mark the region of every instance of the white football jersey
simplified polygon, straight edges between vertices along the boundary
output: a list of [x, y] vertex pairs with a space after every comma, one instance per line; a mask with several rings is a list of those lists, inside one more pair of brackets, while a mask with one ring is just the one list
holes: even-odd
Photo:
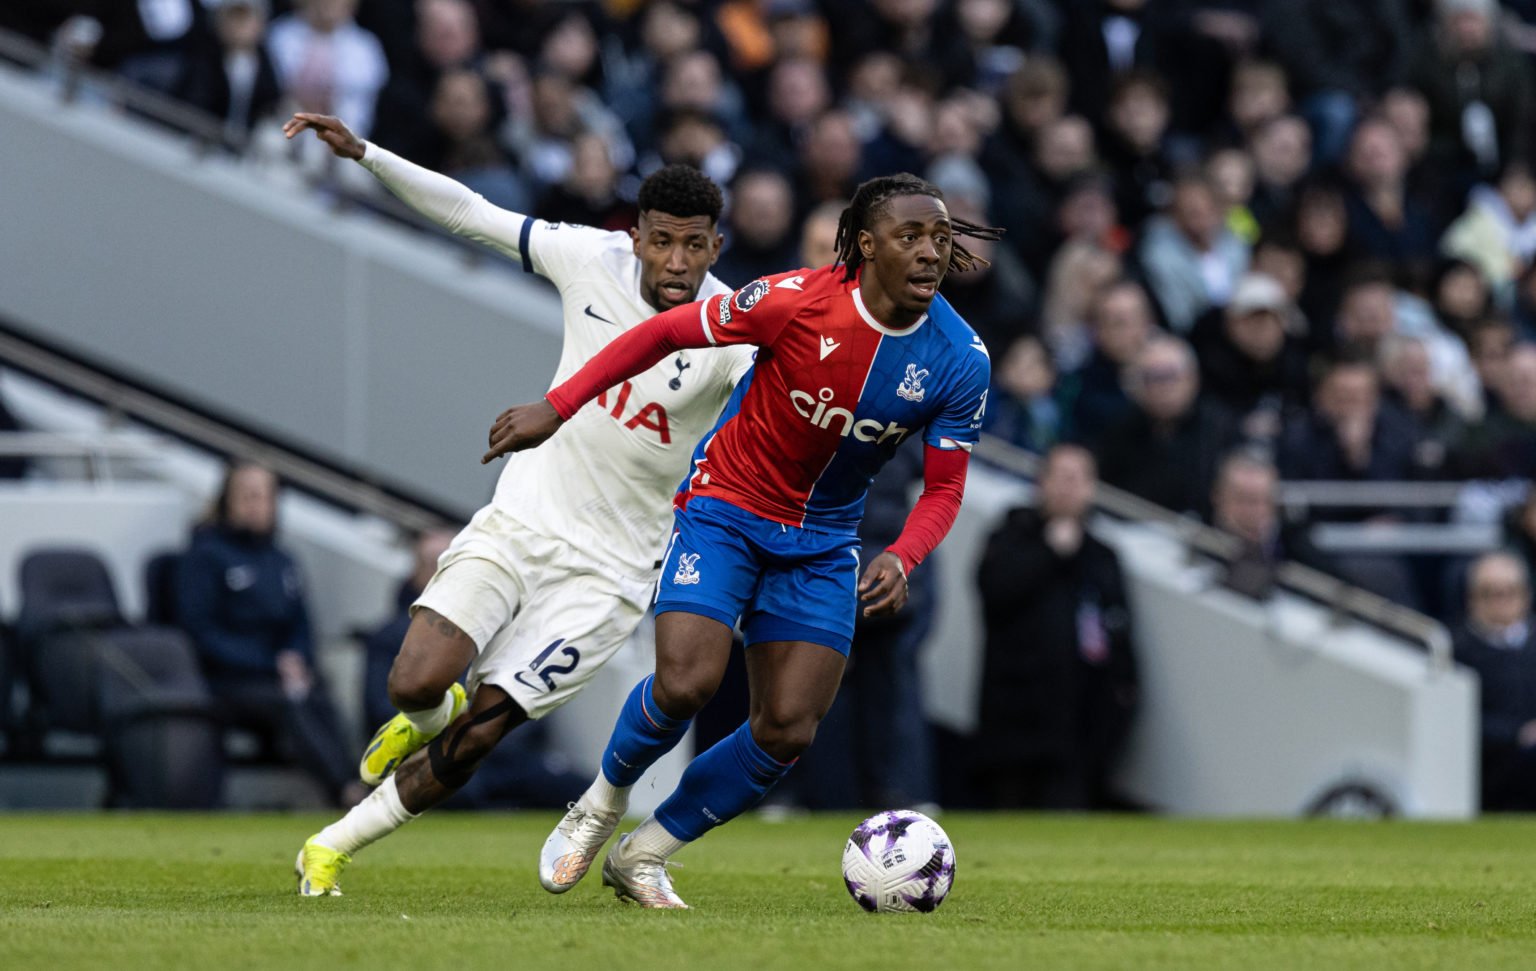
[[[499, 510], [529, 527], [603, 559], [633, 578], [654, 573], [672, 517], [672, 498], [687, 473], [694, 446], [714, 425], [736, 383], [751, 368], [755, 348], [735, 346], [680, 352], [586, 405], [543, 446], [507, 456], [492, 502]], [[368, 144], [363, 164], [403, 200], [454, 232], [484, 242], [551, 280], [560, 291], [564, 315], [564, 344], [552, 387], [564, 381], [620, 334], [658, 313], [640, 297], [640, 265], [629, 234], [535, 219], [495, 207], [460, 184]], [[699, 289], [699, 300], [731, 290], [710, 274]]]

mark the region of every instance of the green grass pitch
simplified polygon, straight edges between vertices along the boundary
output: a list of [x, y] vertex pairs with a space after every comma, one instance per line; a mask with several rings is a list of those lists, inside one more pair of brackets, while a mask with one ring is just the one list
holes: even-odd
[[858, 813], [774, 822], [745, 817], [682, 853], [675, 883], [694, 910], [649, 913], [616, 901], [594, 873], [573, 892], [557, 898], [540, 890], [533, 868], [555, 814], [431, 815], [361, 854], [346, 873], [344, 898], [298, 899], [290, 871], [297, 848], [323, 821], [313, 816], [173, 815], [0, 815], [0, 968], [31, 971], [282, 968], [472, 969], [837, 969], [1104, 968], [1163, 969], [1536, 968], [1536, 821], [1513, 818], [1462, 824], [1196, 821], [950, 814], [941, 819], [957, 846], [958, 870], [954, 893], [933, 915], [870, 915], [857, 908], [841, 886], [838, 857]]

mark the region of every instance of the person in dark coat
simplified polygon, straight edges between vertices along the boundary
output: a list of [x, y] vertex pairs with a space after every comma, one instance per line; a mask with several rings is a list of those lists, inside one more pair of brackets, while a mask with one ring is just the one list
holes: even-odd
[[1497, 0], [1437, 0], [1435, 30], [1422, 41], [1409, 67], [1410, 83], [1424, 94], [1430, 113], [1430, 157], [1435, 168], [1493, 177], [1502, 162], [1529, 156], [1531, 124], [1536, 121], [1532, 71], [1526, 55], [1501, 39], [1499, 28], [1500, 8]]
[[1061, 445], [1047, 455], [1039, 481], [1039, 508], [1015, 508], [987, 543], [978, 574], [987, 631], [980, 715], [977, 780], [992, 806], [1067, 810], [1101, 808], [1115, 803], [1109, 780], [1136, 709], [1137, 669], [1122, 571], [1114, 552], [1085, 529], [1097, 481], [1092, 455], [1080, 446]]
[[1209, 509], [1210, 489], [1219, 459], [1238, 441], [1239, 431], [1234, 416], [1217, 402], [1201, 398], [1199, 376], [1194, 354], [1183, 340], [1158, 336], [1146, 344], [1127, 373], [1126, 384], [1134, 409], [1100, 438], [1097, 454], [1104, 481], [1173, 511], [1203, 514]]
[[268, 736], [281, 736], [299, 764], [319, 782], [337, 804], [351, 804], [366, 794], [356, 777], [356, 764], [344, 748], [337, 715], [316, 672], [312, 633], [301, 578], [292, 557], [274, 543], [278, 482], [271, 470], [251, 463], [235, 464], [227, 474], [212, 521], [195, 531], [190, 548], [178, 563], [175, 600], [179, 624], [189, 633], [199, 654], [210, 687], [230, 721]]
[[1512, 553], [1500, 552], [1483, 555], [1470, 567], [1468, 583], [1468, 618], [1454, 637], [1455, 660], [1475, 670], [1480, 680], [1482, 805], [1484, 810], [1530, 811], [1536, 808], [1536, 639], [1533, 635], [1529, 574], [1523, 562]]
[[214, 30], [191, 45], [174, 92], [180, 99], [221, 119], [229, 131], [242, 135], [249, 133], [256, 124], [272, 115], [283, 95], [273, 63], [262, 42], [267, 23], [266, 0], [222, 0], [214, 14]]
[[1305, 405], [1308, 378], [1306, 355], [1302, 340], [1294, 334], [1298, 314], [1280, 282], [1265, 274], [1250, 272], [1240, 279], [1228, 306], [1198, 322], [1192, 336], [1200, 362], [1202, 392], [1219, 402], [1241, 421], [1246, 438], [1259, 441], [1271, 441], [1279, 436], [1285, 411]]
[[1272, 55], [1285, 67], [1304, 116], [1314, 130], [1316, 160], [1326, 165], [1341, 156], [1358, 113], [1358, 102], [1403, 81], [1413, 43], [1413, 30], [1403, 0], [1295, 0], [1284, 3], [1269, 3], [1263, 18], [1262, 34]]
[[1089, 311], [1089, 328], [1092, 340], [1092, 350], [1084, 365], [1062, 379], [1062, 402], [1067, 411], [1069, 437], [1092, 448], [1106, 432], [1132, 412], [1132, 405], [1125, 392], [1125, 374], [1157, 329], [1150, 296], [1140, 284], [1127, 278], [1106, 285], [1093, 299]]

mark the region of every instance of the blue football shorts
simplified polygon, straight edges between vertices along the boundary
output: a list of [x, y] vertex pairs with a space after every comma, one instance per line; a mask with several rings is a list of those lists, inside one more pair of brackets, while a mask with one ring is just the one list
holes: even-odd
[[675, 527], [663, 560], [655, 605], [656, 614], [677, 610], [710, 617], [732, 627], [741, 619], [746, 644], [779, 641], [805, 641], [829, 647], [845, 655], [849, 653], [858, 606], [857, 587], [860, 571], [860, 543], [857, 535], [829, 533], [779, 524], [717, 498], [696, 496], [675, 513]]

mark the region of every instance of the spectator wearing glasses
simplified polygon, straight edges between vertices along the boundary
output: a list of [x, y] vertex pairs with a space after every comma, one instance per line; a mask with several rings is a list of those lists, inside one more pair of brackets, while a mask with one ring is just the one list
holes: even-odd
[[1518, 557], [1504, 551], [1482, 555], [1470, 568], [1468, 584], [1468, 618], [1455, 637], [1454, 648], [1457, 661], [1477, 671], [1481, 684], [1481, 748], [1483, 809], [1526, 811], [1536, 809], [1536, 646], [1532, 642], [1530, 577], [1525, 565]]
[[1102, 480], [1173, 511], [1204, 513], [1209, 509], [1210, 487], [1220, 458], [1235, 442], [1238, 432], [1230, 412], [1214, 402], [1200, 399], [1200, 378], [1194, 354], [1183, 340], [1164, 336], [1149, 341], [1126, 374], [1126, 388], [1134, 407], [1129, 415], [1103, 435], [1098, 451]]

